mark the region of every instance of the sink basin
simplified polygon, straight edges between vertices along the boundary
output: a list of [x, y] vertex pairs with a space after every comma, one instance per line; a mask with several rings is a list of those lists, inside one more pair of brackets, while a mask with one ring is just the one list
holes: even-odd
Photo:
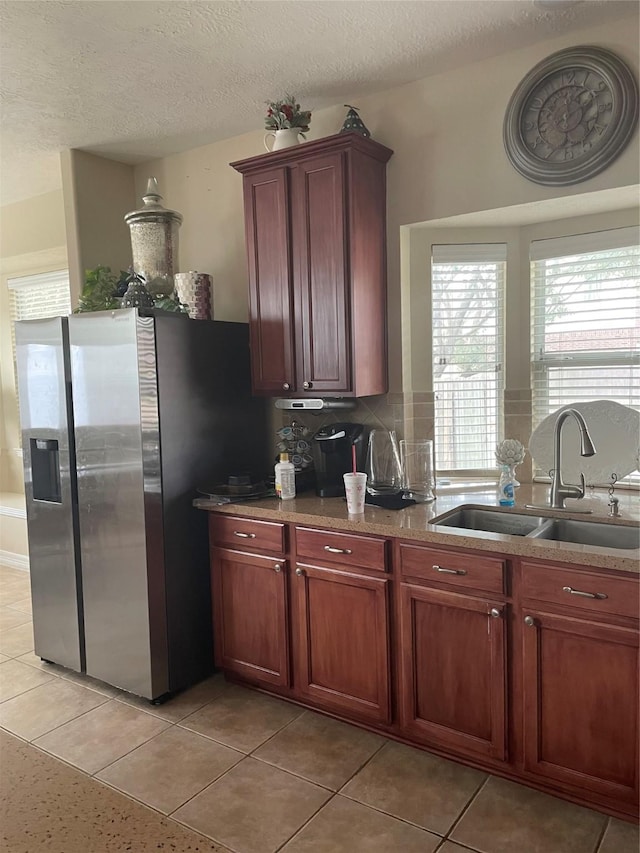
[[518, 514], [507, 509], [467, 507], [460, 507], [431, 521], [434, 525], [520, 536], [526, 536], [540, 528], [543, 523], [547, 522], [549, 518], [532, 515]]
[[531, 538], [535, 538], [618, 549], [640, 549], [640, 528], [631, 526], [566, 519], [549, 520], [545, 524], [529, 534]]
[[576, 544], [630, 550], [640, 549], [640, 527], [625, 525], [569, 519], [555, 519], [548, 516], [521, 514], [507, 508], [491, 507], [462, 506], [438, 517], [431, 522], [434, 525], [468, 530], [488, 532]]

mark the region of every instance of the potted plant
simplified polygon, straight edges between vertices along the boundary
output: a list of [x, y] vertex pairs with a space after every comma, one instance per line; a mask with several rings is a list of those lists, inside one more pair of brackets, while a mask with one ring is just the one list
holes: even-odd
[[[299, 144], [299, 136], [305, 138], [304, 134], [309, 131], [309, 124], [311, 117], [311, 111], [303, 110], [293, 95], [285, 94], [284, 99], [273, 102], [267, 102], [267, 114], [265, 118], [265, 126], [268, 132], [265, 134], [264, 143], [267, 150], [277, 150]], [[273, 144], [270, 149], [267, 143], [267, 139], [273, 136]]]

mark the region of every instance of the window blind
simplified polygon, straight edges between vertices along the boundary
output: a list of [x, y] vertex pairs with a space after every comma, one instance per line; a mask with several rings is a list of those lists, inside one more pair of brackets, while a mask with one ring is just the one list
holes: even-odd
[[503, 313], [506, 261], [506, 244], [449, 244], [432, 246], [432, 311], [435, 458], [438, 472], [495, 472], [495, 447], [503, 434]]
[[11, 324], [12, 348], [15, 370], [15, 322], [19, 320], [30, 320], [56, 316], [67, 316], [71, 311], [69, 276], [68, 270], [57, 271], [8, 279], [7, 284], [9, 291], [9, 305]]
[[640, 244], [638, 227], [533, 242], [530, 249], [532, 294], [532, 411], [534, 428], [549, 414], [566, 404], [599, 399], [610, 400], [640, 409]]
[[9, 279], [7, 283], [10, 293], [11, 315], [11, 321], [37, 319], [55, 316], [63, 316], [71, 313], [69, 275], [67, 270], [52, 272]]

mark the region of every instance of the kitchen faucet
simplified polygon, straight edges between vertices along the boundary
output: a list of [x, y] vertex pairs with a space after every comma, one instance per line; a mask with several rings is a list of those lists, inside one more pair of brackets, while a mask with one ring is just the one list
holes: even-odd
[[575, 419], [580, 430], [581, 444], [580, 454], [584, 457], [592, 457], [596, 451], [594, 446], [585, 421], [581, 413], [575, 409], [569, 408], [561, 412], [555, 423], [554, 430], [554, 465], [551, 473], [552, 481], [550, 496], [550, 507], [556, 509], [565, 509], [564, 502], [567, 497], [582, 499], [585, 493], [585, 481], [584, 474], [580, 473], [581, 481], [580, 486], [563, 483], [561, 471], [561, 437], [562, 427], [567, 418], [572, 415]]

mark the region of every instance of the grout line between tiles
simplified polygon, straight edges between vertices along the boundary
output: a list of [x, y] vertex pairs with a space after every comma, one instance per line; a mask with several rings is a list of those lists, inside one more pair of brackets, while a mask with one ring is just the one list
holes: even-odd
[[441, 842], [434, 852], [435, 853], [440, 853], [443, 849], [445, 844], [450, 843], [455, 844], [461, 848], [461, 850], [468, 851], [468, 853], [482, 853], [475, 848], [471, 848], [466, 845], [459, 842], [447, 838], [443, 838]]
[[608, 818], [605, 822], [598, 839], [593, 849], [592, 853], [598, 853], [607, 830], [609, 828], [611, 821], [611, 817]]
[[341, 793], [345, 786], [351, 781], [379, 754], [381, 750], [385, 748], [390, 742], [387, 738], [375, 751], [369, 758], [365, 760], [362, 764], [343, 784], [338, 790], [337, 793]]
[[477, 797], [488, 782], [493, 777], [489, 773], [486, 778], [481, 783], [476, 790], [471, 796], [456, 818], [453, 822], [444, 836], [445, 840], [450, 839], [452, 833]]
[[322, 783], [304, 776], [287, 768], [284, 768], [271, 762], [252, 754], [246, 756], [258, 761], [273, 769], [286, 773], [300, 780], [308, 783], [327, 791], [333, 795], [338, 792]]
[[208, 841], [212, 841], [216, 844], [221, 845], [225, 851], [229, 850], [229, 853], [245, 853], [247, 852], [232, 847], [228, 844], [213, 836], [209, 836], [202, 832], [196, 829], [191, 825], [177, 818], [164, 815], [181, 827], [184, 827], [195, 832]]
[[333, 792], [332, 795], [287, 839], [284, 843], [277, 847], [274, 853], [278, 853], [280, 851], [300, 833], [332, 800], [338, 794]]
[[[43, 683], [32, 686], [19, 693], [0, 701], [0, 706], [12, 700], [23, 696], [30, 692], [48, 684], [50, 682], [43, 682]], [[0, 727], [4, 728], [0, 723]], [[7, 731], [11, 730], [5, 729]]]
[[[256, 757], [252, 755], [259, 749], [264, 746], [268, 743], [275, 737], [286, 730], [288, 727], [298, 720], [306, 713], [306, 709], [301, 709], [301, 713], [293, 719], [289, 721], [276, 731], [272, 734], [264, 741], [253, 749], [247, 755], [254, 757]], [[294, 704], [292, 707], [296, 707]], [[269, 763], [268, 761], [263, 763]]]

